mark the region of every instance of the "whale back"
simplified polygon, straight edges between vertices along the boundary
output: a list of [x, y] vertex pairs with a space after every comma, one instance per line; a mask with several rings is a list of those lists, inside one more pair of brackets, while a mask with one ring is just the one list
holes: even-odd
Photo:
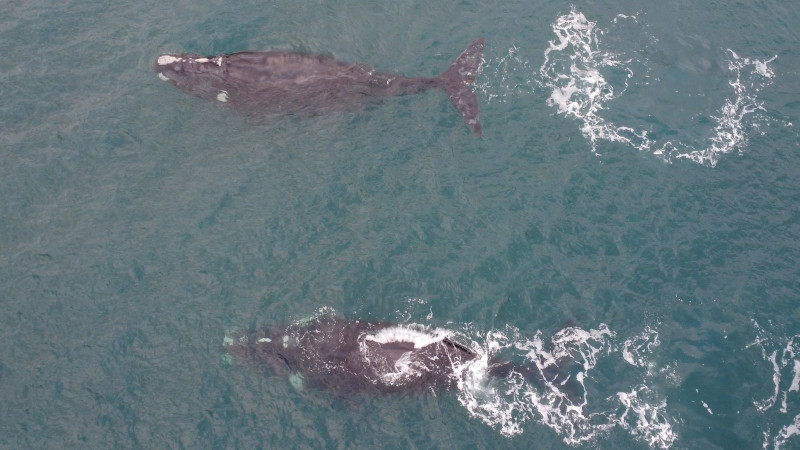
[[373, 390], [388, 392], [450, 388], [456, 385], [456, 368], [474, 359], [476, 353], [450, 339], [450, 332], [418, 325], [406, 325], [355, 320], [349, 321], [340, 317], [321, 317], [302, 324], [295, 324], [280, 332], [271, 334], [261, 330], [232, 339], [227, 351], [242, 363], [272, 373], [276, 372], [303, 377], [304, 384], [336, 391], [356, 391]]

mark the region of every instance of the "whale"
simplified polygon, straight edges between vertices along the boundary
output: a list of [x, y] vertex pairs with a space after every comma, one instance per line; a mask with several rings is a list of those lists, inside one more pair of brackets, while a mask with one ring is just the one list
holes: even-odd
[[438, 77], [408, 77], [380, 72], [363, 63], [343, 62], [325, 55], [275, 51], [249, 51], [208, 57], [190, 53], [163, 54], [156, 57], [155, 68], [158, 78], [170, 82], [184, 92], [221, 103], [248, 113], [287, 114], [319, 113], [327, 110], [359, 106], [389, 97], [419, 93], [432, 89], [444, 90], [472, 131], [481, 137], [482, 133], [477, 97], [471, 86], [476, 81], [483, 60], [484, 38], [473, 41], [447, 70]]
[[[459, 340], [457, 334], [450, 330], [422, 325], [347, 319], [340, 316], [322, 316], [298, 322], [284, 328], [263, 328], [239, 331], [225, 337], [224, 348], [238, 364], [251, 368], [265, 375], [283, 375], [295, 380], [301, 380], [302, 385], [331, 391], [341, 394], [360, 392], [431, 392], [456, 388], [463, 382], [466, 369], [482, 360], [482, 353]], [[579, 386], [570, 387], [570, 376], [558, 370], [542, 370], [493, 357], [485, 361], [483, 372], [488, 379], [508, 377], [518, 375], [540, 386], [550, 382], [576, 390]]]

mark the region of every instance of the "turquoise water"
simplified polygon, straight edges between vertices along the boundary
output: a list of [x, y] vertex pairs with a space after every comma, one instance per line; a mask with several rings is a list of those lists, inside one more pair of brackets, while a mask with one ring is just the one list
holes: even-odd
[[[411, 447], [796, 448], [800, 446], [800, 299], [798, 146], [800, 15], [789, 2], [770, 0], [756, 3], [640, 2], [397, 2], [141, 2], [129, 5], [91, 2], [6, 2], [0, 22], [0, 197], [0, 445], [4, 448], [146, 448]], [[415, 323], [454, 330], [485, 352], [501, 351], [520, 361], [560, 350], [571, 355], [585, 377], [585, 402], [571, 412], [555, 411], [529, 391], [452, 391], [433, 394], [341, 397], [227, 363], [221, 342], [229, 330], [295, 322], [319, 314]], [[255, 122], [210, 102], [188, 96], [156, 77], [152, 66], [158, 54], [185, 51], [209, 55], [272, 48], [320, 53], [411, 76], [438, 76], [474, 38], [486, 37], [485, 63], [477, 87], [485, 137], [475, 138], [443, 93], [430, 92], [321, 116]]]

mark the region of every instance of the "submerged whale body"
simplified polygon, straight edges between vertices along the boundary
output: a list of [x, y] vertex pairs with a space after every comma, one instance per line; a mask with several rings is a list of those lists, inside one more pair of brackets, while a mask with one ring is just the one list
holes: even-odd
[[[274, 332], [262, 329], [251, 332], [241, 332], [226, 339], [226, 350], [240, 363], [268, 374], [300, 375], [304, 384], [340, 392], [369, 391], [389, 392], [408, 391], [426, 391], [458, 387], [461, 371], [481, 357], [478, 352], [456, 341], [451, 331], [422, 326], [346, 319], [338, 316], [321, 317]], [[538, 384], [561, 377], [561, 384], [568, 379], [561, 374], [551, 374], [553, 378], [535, 369], [505, 361], [490, 358], [486, 369], [489, 377], [508, 377], [514, 372]]]
[[341, 62], [327, 56], [299, 53], [275, 52], [243, 52], [213, 57], [206, 57], [190, 53], [166, 54], [157, 57], [155, 69], [160, 79], [171, 82], [184, 91], [204, 98], [221, 102], [245, 111], [275, 113], [296, 113], [304, 111], [319, 111], [334, 107], [363, 104], [375, 99], [422, 92], [436, 87], [446, 91], [468, 125], [477, 135], [483, 135], [479, 119], [477, 97], [469, 85], [476, 80], [482, 60], [484, 40], [478, 39], [472, 43], [442, 75], [436, 78], [408, 77], [377, 72], [365, 64]]

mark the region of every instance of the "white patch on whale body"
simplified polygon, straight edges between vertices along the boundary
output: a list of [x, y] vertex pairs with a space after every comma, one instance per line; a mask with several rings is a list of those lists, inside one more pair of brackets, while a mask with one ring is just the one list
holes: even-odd
[[157, 62], [158, 65], [168, 65], [173, 63], [182, 61], [183, 59], [182, 58], [178, 58], [171, 55], [162, 55], [158, 57]]
[[434, 329], [430, 329], [420, 326], [410, 326], [396, 326], [382, 329], [374, 334], [366, 335], [363, 339], [383, 344], [394, 342], [406, 342], [414, 344], [415, 350], [439, 342], [451, 334], [446, 330]]
[[377, 375], [384, 384], [392, 386], [399, 386], [405, 383], [413, 380], [421, 376], [426, 370], [426, 366], [415, 359], [412, 352], [406, 352], [401, 357], [396, 360], [392, 371], [378, 372]]
[[223, 346], [228, 347], [232, 346], [236, 344], [235, 338], [239, 331], [237, 328], [228, 328], [225, 333], [223, 340]]
[[295, 373], [291, 375], [290, 374], [289, 381], [291, 385], [296, 391], [301, 392], [303, 391], [303, 383], [304, 379], [301, 373]]
[[159, 79], [163, 80], [164, 81], [169, 81], [169, 78], [162, 73], [160, 71], [157, 75]]
[[218, 93], [216, 97], [217, 100], [224, 103], [229, 101], [229, 97], [227, 92], [223, 90]]

